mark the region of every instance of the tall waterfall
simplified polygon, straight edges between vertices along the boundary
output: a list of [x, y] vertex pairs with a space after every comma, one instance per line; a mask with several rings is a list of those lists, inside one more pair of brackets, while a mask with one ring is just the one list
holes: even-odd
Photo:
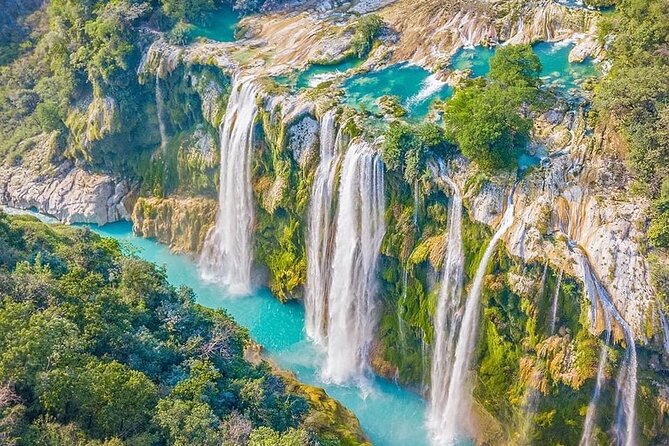
[[514, 187], [509, 196], [507, 202], [507, 208], [503, 216], [499, 227], [488, 244], [477, 270], [467, 299], [458, 337], [445, 406], [442, 417], [449, 422], [435, 440], [438, 445], [450, 445], [455, 443], [458, 438], [468, 435], [467, 423], [471, 416], [472, 395], [469, 380], [469, 369], [475, 347], [480, 297], [482, 289], [484, 277], [490, 260], [500, 239], [513, 223], [513, 215], [514, 211], [513, 196]]
[[328, 322], [327, 358], [323, 374], [326, 379], [336, 383], [342, 383], [351, 379], [362, 379], [368, 368], [368, 351], [373, 338], [376, 322], [376, 276], [379, 251], [385, 231], [384, 216], [384, 178], [383, 165], [378, 154], [366, 142], [356, 141], [351, 144], [344, 159], [339, 190], [337, 223], [328, 308], [329, 315]]
[[462, 199], [458, 186], [448, 177], [444, 175], [444, 179], [453, 191], [449, 212], [447, 233], [448, 241], [438, 302], [434, 321], [435, 341], [432, 359], [428, 416], [428, 427], [432, 438], [438, 445], [451, 440], [450, 438], [441, 439], [441, 434], [449, 431], [450, 427], [455, 420], [448, 417], [446, 412], [451, 374], [453, 366], [456, 337], [458, 331], [464, 268], [464, 257], [462, 235], [462, 212], [463, 208]]
[[320, 128], [320, 158], [312, 187], [307, 240], [307, 276], [304, 302], [306, 312], [305, 323], [307, 335], [319, 345], [325, 345], [327, 333], [327, 327], [326, 323], [330, 274], [331, 245], [333, 206], [333, 197], [336, 169], [339, 158], [338, 154], [339, 136], [335, 136], [335, 110], [330, 110], [322, 117]]
[[600, 354], [600, 359], [595, 390], [587, 412], [581, 442], [583, 446], [591, 444], [596, 407], [604, 380], [604, 366], [607, 356], [606, 351], [610, 338], [612, 329], [611, 324], [614, 320], [620, 327], [624, 333], [627, 346], [617, 380], [616, 397], [616, 411], [613, 429], [617, 445], [632, 446], [636, 445], [636, 434], [635, 430], [636, 409], [635, 404], [637, 388], [637, 355], [632, 330], [612, 303], [607, 291], [596, 276], [585, 253], [581, 249], [576, 250], [579, 259], [586, 293], [591, 303], [591, 323], [595, 326], [596, 322], [598, 303], [604, 315], [606, 334], [605, 343]]
[[219, 207], [215, 225], [206, 238], [200, 261], [203, 277], [208, 280], [218, 281], [226, 285], [231, 293], [240, 294], [248, 293], [251, 289], [252, 241], [252, 227], [254, 215], [250, 171], [250, 157], [253, 145], [254, 133], [254, 124], [257, 112], [256, 101], [256, 88], [252, 81], [235, 79], [227, 108], [220, 130], [220, 145], [221, 149]]

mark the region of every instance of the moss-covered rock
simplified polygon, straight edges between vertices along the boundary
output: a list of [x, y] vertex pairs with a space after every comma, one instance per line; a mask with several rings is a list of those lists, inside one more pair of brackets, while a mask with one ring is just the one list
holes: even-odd
[[170, 197], [165, 199], [157, 198], [140, 198], [136, 203], [132, 217], [133, 223], [133, 230], [136, 234], [146, 237], [154, 238], [159, 241], [168, 245], [176, 252], [195, 253], [200, 252], [209, 229], [213, 226], [216, 216], [217, 202], [209, 198], [188, 198]]

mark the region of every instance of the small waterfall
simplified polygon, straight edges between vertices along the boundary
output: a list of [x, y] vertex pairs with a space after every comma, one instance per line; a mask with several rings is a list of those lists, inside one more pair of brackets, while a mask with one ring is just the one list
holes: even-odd
[[164, 100], [160, 83], [160, 79], [156, 74], [155, 81], [155, 92], [156, 110], [159, 129], [160, 137], [160, 144], [161, 152], [164, 152], [168, 139], [166, 127], [164, 120]]
[[604, 367], [606, 360], [608, 344], [611, 336], [613, 320], [620, 326], [624, 333], [627, 346], [617, 380], [616, 399], [616, 414], [613, 429], [617, 445], [632, 446], [636, 444], [635, 422], [636, 416], [635, 404], [637, 387], [637, 357], [635, 344], [631, 328], [623, 318], [613, 304], [606, 290], [594, 273], [586, 254], [581, 249], [576, 250], [580, 262], [586, 293], [591, 303], [591, 322], [594, 328], [596, 324], [598, 302], [604, 315], [606, 335], [600, 358], [598, 369], [597, 380], [594, 393], [588, 409], [584, 423], [584, 429], [580, 445], [585, 446], [591, 444], [596, 407], [604, 380]]
[[429, 74], [422, 83], [420, 91], [406, 101], [407, 108], [412, 108], [426, 101], [441, 91], [445, 87], [446, 83], [438, 79], [438, 77], [434, 74]]
[[663, 345], [665, 350], [669, 355], [669, 322], [666, 317], [662, 311], [659, 312], [661, 327], [662, 327], [663, 335]]
[[406, 324], [404, 318], [405, 311], [405, 307], [408, 291], [408, 262], [404, 265], [402, 273], [402, 294], [400, 302], [398, 304], [397, 314], [398, 320], [398, 329], [400, 340], [400, 346], [401, 358], [403, 358], [406, 350], [406, 333], [405, 326]]
[[215, 225], [207, 236], [200, 259], [200, 264], [204, 279], [221, 282], [228, 287], [230, 292], [236, 294], [245, 294], [251, 290], [252, 243], [252, 226], [254, 216], [252, 190], [250, 175], [251, 152], [253, 147], [255, 118], [257, 113], [256, 99], [257, 91], [252, 81], [234, 79], [228, 106], [220, 130], [220, 145], [221, 149], [219, 207]]
[[384, 178], [383, 165], [379, 156], [370, 145], [362, 141], [356, 141], [351, 144], [344, 159], [339, 190], [337, 222], [329, 301], [327, 356], [323, 376], [334, 383], [342, 383], [352, 379], [362, 380], [368, 369], [368, 353], [376, 326], [376, 277], [379, 251], [385, 231], [384, 214]]
[[488, 244], [477, 270], [467, 299], [457, 342], [443, 417], [448, 420], [448, 424], [435, 440], [438, 445], [451, 445], [460, 438], [468, 435], [467, 424], [471, 416], [472, 395], [469, 380], [469, 369], [476, 344], [476, 336], [478, 321], [479, 303], [485, 274], [490, 260], [500, 239], [513, 223], [514, 212], [513, 197], [514, 186], [508, 198], [507, 208], [503, 216], [499, 227]]
[[557, 317], [557, 313], [559, 301], [559, 297], [562, 279], [563, 277], [563, 269], [558, 274], [555, 293], [554, 292], [551, 308], [550, 331], [551, 335], [555, 334], [556, 325]]
[[434, 324], [435, 338], [431, 369], [431, 380], [428, 413], [428, 426], [430, 433], [436, 444], [442, 444], [440, 437], [442, 432], [447, 432], [454, 420], [448, 418], [446, 411], [455, 345], [459, 324], [464, 267], [464, 256], [462, 236], [462, 213], [463, 209], [462, 198], [458, 186], [448, 177], [444, 175], [444, 179], [453, 191], [449, 212], [447, 234], [448, 239], [447, 252], [444, 263], [443, 273]]
[[420, 192], [418, 184], [414, 181], [413, 192], [413, 211], [412, 220], [414, 228], [414, 232], [418, 230], [418, 220], [420, 200]]
[[309, 211], [309, 222], [307, 238], [307, 276], [304, 301], [306, 314], [305, 324], [307, 334], [315, 343], [325, 346], [327, 334], [327, 308], [330, 273], [331, 246], [333, 206], [333, 195], [336, 169], [338, 162], [338, 143], [339, 137], [335, 135], [335, 110], [330, 110], [321, 118], [320, 133], [320, 160], [316, 171], [311, 193], [311, 201]]
[[607, 330], [605, 341], [601, 348], [596, 378], [595, 388], [587, 409], [582, 435], [579, 446], [591, 446], [593, 443], [592, 433], [595, 423], [597, 405], [601, 394], [601, 390], [604, 383], [606, 363], [607, 359], [608, 345], [610, 337], [610, 332]]

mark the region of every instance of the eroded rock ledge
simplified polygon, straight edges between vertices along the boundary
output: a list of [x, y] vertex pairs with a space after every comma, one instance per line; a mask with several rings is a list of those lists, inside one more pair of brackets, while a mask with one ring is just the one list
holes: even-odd
[[129, 220], [136, 196], [135, 187], [124, 179], [115, 179], [109, 175], [89, 172], [76, 166], [70, 161], [64, 161], [55, 170], [45, 173], [33, 168], [22, 166], [5, 167], [0, 170], [0, 203], [22, 209], [35, 209], [39, 212], [53, 216], [65, 223], [92, 223], [101, 225], [122, 220]]
[[134, 233], [144, 237], [154, 238], [160, 242], [168, 245], [174, 252], [195, 253], [200, 252], [208, 231], [214, 224], [218, 204], [214, 199], [202, 197], [171, 197], [167, 198], [140, 198], [137, 202], [132, 215]]

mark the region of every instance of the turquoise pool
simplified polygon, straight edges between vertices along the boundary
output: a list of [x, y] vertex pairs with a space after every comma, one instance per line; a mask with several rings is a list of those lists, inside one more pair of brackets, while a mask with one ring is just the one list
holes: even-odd
[[196, 25], [192, 33], [194, 37], [201, 37], [220, 42], [231, 42], [235, 40], [235, 31], [241, 17], [237, 12], [228, 7], [222, 7], [217, 11], [207, 15], [202, 24]]
[[409, 119], [419, 119], [427, 115], [430, 103], [435, 99], [445, 100], [452, 95], [451, 87], [439, 81], [428, 71], [418, 66], [405, 64], [403, 65], [395, 65], [375, 71], [358, 74], [346, 80], [343, 85], [346, 94], [344, 99], [346, 103], [357, 108], [368, 110], [374, 113], [380, 113], [378, 99], [385, 95], [397, 96], [402, 106], [406, 107]]

